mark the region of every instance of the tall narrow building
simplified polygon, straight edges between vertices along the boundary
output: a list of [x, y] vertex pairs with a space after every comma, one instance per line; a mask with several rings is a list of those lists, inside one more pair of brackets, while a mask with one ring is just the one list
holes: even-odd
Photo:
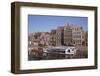
[[50, 38], [50, 45], [52, 46], [56, 46], [56, 30], [54, 28], [52, 31], [51, 29]]
[[63, 37], [64, 41], [63, 39], [64, 42], [64, 45], [72, 45], [72, 29], [68, 26], [64, 26], [64, 34], [63, 32], [64, 36], [63, 34], [64, 39]]
[[56, 46], [62, 46], [63, 44], [63, 33], [64, 27], [58, 27], [56, 31]]

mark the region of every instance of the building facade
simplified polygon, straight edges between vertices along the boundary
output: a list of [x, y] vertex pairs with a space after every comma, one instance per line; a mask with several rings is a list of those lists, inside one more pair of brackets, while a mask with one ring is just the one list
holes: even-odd
[[56, 46], [60, 46], [63, 45], [63, 34], [64, 28], [62, 27], [58, 27], [56, 30]]
[[62, 26], [64, 27], [58, 27], [56, 30], [56, 36], [55, 34], [56, 38], [55, 37], [56, 41], [54, 42], [56, 42], [56, 46], [65, 46], [73, 44], [72, 43], [72, 29], [71, 28], [67, 26]]
[[51, 30], [50, 37], [50, 45], [52, 46], [56, 46], [56, 30]]
[[56, 35], [53, 36], [56, 36], [56, 40], [55, 43], [56, 41], [56, 46], [62, 46], [62, 45], [66, 46], [70, 45], [79, 46], [86, 45], [87, 43], [87, 34], [83, 29], [81, 26], [77, 25], [69, 24], [65, 24], [64, 26], [60, 27], [59, 26], [56, 30]]
[[83, 28], [77, 25], [70, 25], [70, 27], [72, 30], [72, 37], [73, 45], [77, 46], [81, 46], [84, 40], [84, 36], [85, 36]]
[[72, 29], [68, 26], [64, 26], [63, 38], [64, 40], [63, 41], [64, 45], [71, 45], [72, 43]]

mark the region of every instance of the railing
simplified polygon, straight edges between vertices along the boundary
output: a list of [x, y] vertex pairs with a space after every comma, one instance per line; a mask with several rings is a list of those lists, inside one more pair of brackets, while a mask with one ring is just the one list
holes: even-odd
[[69, 54], [57, 52], [45, 52], [43, 53], [52, 54], [56, 54], [67, 55], [75, 55], [71, 53]]

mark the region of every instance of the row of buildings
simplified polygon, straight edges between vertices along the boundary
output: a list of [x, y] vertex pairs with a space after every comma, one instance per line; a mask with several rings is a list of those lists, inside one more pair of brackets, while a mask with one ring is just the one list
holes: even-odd
[[30, 33], [28, 37], [28, 40], [29, 46], [33, 46], [31, 47], [36, 46], [34, 47], [39, 46], [49, 46], [50, 44], [50, 33], [48, 32], [38, 32], [34, 33]]
[[29, 42], [31, 45], [44, 46], [70, 46], [68, 45], [80, 46], [85, 45], [86, 47], [88, 43], [87, 38], [88, 40], [88, 35], [87, 31], [84, 31], [82, 27], [77, 25], [69, 24], [68, 23], [63, 26], [60, 26], [55, 29], [52, 29], [51, 32], [41, 32], [33, 33], [29, 35]]
[[51, 38], [52, 36], [51, 41], [52, 45], [56, 46], [67, 45], [76, 45], [80, 46], [83, 45], [87, 45], [87, 40], [88, 36], [86, 31], [83, 30], [83, 28], [77, 25], [69, 24], [65, 24], [65, 25], [61, 27], [57, 27], [57, 29], [51, 30]]

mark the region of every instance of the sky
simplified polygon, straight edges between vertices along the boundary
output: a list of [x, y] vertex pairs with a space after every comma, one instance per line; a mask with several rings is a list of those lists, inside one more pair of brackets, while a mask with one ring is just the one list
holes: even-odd
[[88, 18], [86, 17], [81, 17], [67, 16], [52, 16], [48, 15], [50, 16], [42, 15], [28, 15], [28, 31], [29, 33], [36, 32], [49, 32], [53, 29], [55, 29], [59, 26], [64, 26], [65, 23], [66, 25], [66, 23], [78, 25], [83, 27], [83, 28], [86, 32], [88, 29]]

